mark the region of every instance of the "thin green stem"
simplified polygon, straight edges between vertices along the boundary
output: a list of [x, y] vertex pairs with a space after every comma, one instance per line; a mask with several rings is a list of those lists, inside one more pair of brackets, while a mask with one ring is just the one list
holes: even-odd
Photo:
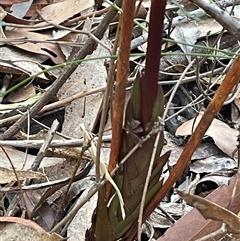
[[[101, 59], [117, 59], [119, 55], [108, 55], [106, 56], [101, 56], [92, 58], [80, 59], [72, 61], [61, 63], [50, 67], [45, 69], [44, 70], [37, 73], [26, 78], [17, 84], [13, 86], [4, 92], [0, 94], [0, 97], [3, 97], [12, 92], [21, 86], [27, 83], [34, 78], [38, 77], [40, 75], [48, 72], [55, 69], [67, 66], [74, 64], [79, 64], [84, 62], [93, 61]], [[235, 59], [238, 55], [235, 53], [222, 50], [209, 47], [205, 46], [195, 45], [194, 46], [202, 49], [206, 49], [214, 51], [216, 51], [227, 54], [227, 56], [223, 55], [217, 55], [201, 53], [188, 53], [190, 54], [184, 53], [168, 52], [162, 53], [162, 56], [181, 56], [202, 57], [211, 57], [218, 58], [231, 59]], [[130, 57], [142, 57], [146, 56], [146, 53], [137, 53], [133, 54], [130, 54]]]

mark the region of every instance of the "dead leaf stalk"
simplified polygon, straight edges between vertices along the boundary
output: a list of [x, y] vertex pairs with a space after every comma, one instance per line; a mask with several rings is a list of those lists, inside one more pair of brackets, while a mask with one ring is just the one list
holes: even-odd
[[215, 240], [215, 237], [222, 234], [222, 235], [227, 233], [227, 231], [225, 225], [223, 224], [221, 228], [217, 230], [216, 231], [204, 236], [205, 237], [200, 238], [194, 241], [202, 241], [211, 240]]
[[[117, 166], [120, 150], [122, 137], [123, 115], [124, 111], [125, 97], [126, 93], [127, 79], [129, 71], [129, 64], [130, 46], [132, 35], [133, 22], [135, 9], [135, 0], [124, 0], [123, 3], [123, 12], [121, 16], [120, 22], [119, 45], [119, 55], [117, 63], [116, 84], [115, 94], [113, 102], [112, 111], [112, 139], [111, 146], [110, 159], [108, 169], [109, 173]], [[109, 198], [110, 191], [108, 187], [107, 194], [107, 198]]]

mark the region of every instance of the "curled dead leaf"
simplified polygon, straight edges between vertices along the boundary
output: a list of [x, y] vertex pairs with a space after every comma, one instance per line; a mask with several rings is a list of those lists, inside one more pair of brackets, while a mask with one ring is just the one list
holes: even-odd
[[[238, 131], [231, 128], [228, 125], [221, 121], [215, 118], [212, 122], [206, 133], [206, 135], [210, 136], [214, 141], [214, 142], [218, 148], [231, 157], [232, 157], [237, 146], [237, 141]], [[190, 120], [181, 125], [177, 130], [176, 133], [177, 136], [181, 136], [192, 135], [193, 129], [194, 131], [196, 127], [199, 123], [203, 115], [199, 114], [196, 118]]]
[[194, 207], [198, 209], [198, 211], [202, 214], [205, 219], [211, 219], [221, 221], [226, 224], [226, 228], [229, 233], [231, 233], [237, 237], [240, 237], [240, 228], [239, 230], [240, 224], [240, 217], [235, 214], [232, 212], [208, 200], [195, 195], [189, 194], [179, 190], [176, 190], [179, 195], [189, 204]]

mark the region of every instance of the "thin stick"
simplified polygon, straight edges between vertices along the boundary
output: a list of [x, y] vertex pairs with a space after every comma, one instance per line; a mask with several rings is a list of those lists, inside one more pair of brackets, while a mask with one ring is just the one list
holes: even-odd
[[[98, 183], [100, 180], [100, 157], [102, 141], [103, 134], [106, 121], [109, 103], [110, 97], [111, 92], [112, 94], [113, 88], [114, 78], [113, 80], [115, 69], [115, 63], [114, 65], [115, 59], [111, 59], [110, 61], [109, 70], [107, 78], [107, 84], [104, 95], [103, 99], [103, 103], [101, 117], [99, 129], [97, 146], [96, 163], [95, 162], [96, 168], [96, 182]], [[117, 31], [117, 36], [111, 54], [114, 55], [116, 54], [118, 45], [118, 32], [120, 31]]]
[[19, 179], [15, 168], [11, 160], [11, 159], [6, 151], [2, 145], [0, 145], [0, 147], [6, 156], [9, 161], [10, 165], [11, 165], [17, 181], [17, 183], [21, 193], [23, 204], [24, 202], [24, 206], [26, 211], [28, 210], [27, 207], [26, 201], [24, 197], [24, 192], [23, 192], [21, 183]]
[[185, 69], [182, 74], [178, 81], [174, 87], [174, 88], [169, 99], [166, 107], [162, 118], [163, 118], [164, 121], [167, 115], [167, 113], [170, 107], [172, 101], [175, 95], [177, 90], [181, 84], [182, 80], [185, 76], [188, 70], [191, 68], [195, 61], [195, 58]]
[[36, 171], [39, 167], [41, 163], [41, 162], [45, 156], [51, 141], [53, 141], [52, 140], [57, 128], [58, 128], [59, 124], [58, 120], [54, 120], [53, 124], [52, 125], [45, 138], [45, 140], [38, 153], [31, 167], [31, 170]]
[[155, 123], [155, 125], [159, 125], [159, 129], [155, 140], [152, 153], [150, 162], [146, 179], [144, 186], [143, 194], [141, 200], [139, 213], [138, 220], [138, 240], [141, 241], [142, 227], [143, 214], [145, 203], [147, 192], [150, 180], [151, 180], [151, 176], [154, 163], [156, 159], [156, 154], [159, 141], [161, 135], [163, 131], [164, 122], [161, 117], [158, 117], [158, 123]]
[[78, 169], [81, 163], [84, 152], [88, 149], [88, 146], [83, 146], [82, 150], [81, 151], [80, 155], [78, 159], [73, 172], [70, 180], [69, 181], [67, 188], [67, 189], [64, 194], [61, 201], [55, 216], [54, 221], [52, 225], [52, 229], [58, 221], [60, 214], [63, 209], [64, 205], [65, 204], [67, 195], [73, 182]]

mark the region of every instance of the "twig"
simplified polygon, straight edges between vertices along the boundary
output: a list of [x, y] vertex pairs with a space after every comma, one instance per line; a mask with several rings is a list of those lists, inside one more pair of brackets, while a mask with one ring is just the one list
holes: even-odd
[[[171, 27], [177, 27], [175, 26], [180, 25], [184, 23], [187, 23], [189, 20], [187, 16], [176, 16], [178, 17], [174, 17], [171, 22]], [[191, 15], [200, 18], [204, 16], [206, 16], [206, 12], [202, 9], [198, 9], [194, 10], [188, 13]], [[228, 6], [234, 5], [232, 4], [238, 5], [240, 4], [240, 0], [227, 0], [226, 3], [227, 7]], [[168, 22], [165, 22], [165, 28], [167, 28], [169, 24]]]
[[[27, 147], [30, 148], [40, 148], [43, 144], [44, 140], [34, 140], [30, 139], [32, 140], [0, 140], [0, 145], [5, 146], [9, 146], [23, 148]], [[64, 140], [52, 140], [50, 144], [49, 143], [49, 147], [55, 148], [64, 147], [78, 147], [83, 145], [83, 139], [78, 139], [66, 140], [62, 139]], [[102, 137], [102, 141], [105, 142], [110, 142], [112, 138], [112, 136], [110, 135], [105, 135]], [[95, 137], [96, 141], [98, 141], [98, 137]]]
[[50, 129], [46, 135], [46, 136], [45, 140], [38, 153], [35, 160], [34, 161], [31, 167], [31, 170], [36, 171], [39, 167], [42, 160], [45, 156], [48, 148], [55, 132], [58, 127], [59, 123], [58, 120], [54, 120], [54, 121]]
[[[28, 140], [30, 132], [30, 125], [31, 121], [30, 123], [29, 109], [27, 109], [28, 115], [27, 124], [28, 122], [27, 127], [27, 140]], [[28, 148], [27, 147], [23, 148], [25, 149], [25, 155], [23, 164], [22, 169], [24, 169], [27, 159], [28, 155]]]
[[[85, 91], [77, 93], [69, 97], [44, 106], [39, 112], [39, 114], [41, 114], [47, 111], [66, 105], [79, 98], [82, 98], [89, 95], [104, 91], [107, 87], [99, 87], [86, 92]], [[20, 119], [22, 115], [17, 115], [10, 117], [0, 120], [0, 127], [6, 126], [11, 124], [15, 122], [19, 119]], [[213, 71], [210, 71], [203, 73], [200, 74], [199, 77], [203, 77], [207, 76], [221, 72], [222, 75], [225, 71], [223, 73], [223, 68], [221, 67]], [[195, 81], [196, 77], [194, 76], [189, 76], [191, 77], [186, 77], [182, 79], [181, 84], [190, 83], [188, 82]], [[175, 84], [179, 81], [177, 80], [170, 80], [166, 81], [159, 81], [159, 85], [164, 85]], [[127, 83], [131, 83], [134, 81], [129, 78]], [[181, 110], [178, 114], [182, 112]], [[222, 76], [221, 74], [219, 78]], [[229, 61], [231, 62], [230, 64], [233, 62]]]
[[94, 14], [95, 17], [100, 16], [101, 16], [108, 11], [110, 7], [106, 7], [106, 8], [93, 12], [89, 13], [85, 15], [81, 15], [80, 17], [77, 17], [73, 19], [66, 21], [68, 22], [63, 23], [64, 26], [69, 26], [81, 21], [86, 20], [84, 19], [93, 17]]
[[[182, 108], [182, 109], [178, 111], [171, 116], [165, 119], [165, 122], [177, 115], [178, 115], [186, 109], [191, 106], [198, 101], [203, 97], [203, 94], [200, 94], [196, 99], [191, 102], [193, 103], [190, 103]], [[226, 68], [220, 73], [222, 74], [218, 76], [218, 77], [212, 84], [209, 88], [209, 89], [213, 88], [213, 87], [217, 82], [231, 67], [234, 60], [231, 60], [228, 64]], [[232, 98], [229, 100], [224, 101], [223, 105], [226, 105], [230, 103], [229, 101], [233, 102], [233, 98]], [[238, 50], [236, 54], [238, 54], [240, 50]]]
[[[47, 126], [34, 118], [31, 118], [31, 120], [40, 126], [47, 130], [50, 130], [50, 127]], [[56, 134], [61, 137], [68, 140], [71, 140], [72, 138], [66, 135], [61, 133], [61, 132], [56, 131]], [[48, 114], [53, 114], [56, 112], [54, 111], [62, 110], [61, 106], [58, 110], [58, 108], [54, 109], [53, 110], [48, 112]], [[16, 111], [21, 114], [21, 117], [24, 113], [18, 109]], [[31, 139], [34, 140], [33, 135], [30, 135]]]
[[[65, 185], [69, 183], [70, 179], [71, 178], [66, 178], [64, 179], [58, 180], [45, 182], [45, 183], [34, 184], [26, 186], [18, 187], [6, 187], [0, 188], [0, 193], [12, 193], [21, 191], [21, 189], [24, 191], [29, 191], [46, 188], [51, 187], [55, 185], [58, 185], [59, 187], [60, 188]], [[85, 178], [91, 169], [93, 165], [93, 164], [92, 160], [80, 173], [75, 176], [73, 181], [75, 182]]]
[[178, 88], [182, 83], [182, 79], [183, 79], [190, 68], [191, 68], [195, 61], [195, 58], [185, 69], [182, 74], [178, 81], [174, 87], [174, 88], [169, 99], [166, 107], [162, 118], [163, 118], [164, 121], [167, 115], [167, 113], [170, 107], [172, 101]]
[[43, 40], [31, 39], [23, 37], [24, 38], [0, 38], [0, 42], [3, 43], [11, 43], [15, 42], [20, 43], [29, 43], [27, 42], [34, 43], [43, 43], [54, 44], [58, 44], [63, 46], [80, 47], [84, 45], [86, 43], [82, 42], [74, 42], [64, 41], [50, 40], [52, 39], [47, 40]]
[[58, 221], [60, 214], [63, 209], [64, 205], [66, 201], [67, 195], [73, 182], [78, 169], [81, 163], [84, 152], [90, 147], [88, 146], [83, 146], [83, 147], [80, 154], [76, 164], [70, 180], [68, 184], [67, 188], [63, 196], [57, 211], [55, 216], [54, 221], [52, 225], [52, 229]]
[[[104, 91], [106, 87], [104, 86], [105, 87], [100, 87], [87, 91], [80, 92], [75, 94], [71, 96], [55, 102], [44, 106], [38, 113], [39, 115], [51, 110], [54, 109], [64, 106], [71, 103], [73, 101], [77, 99], [81, 98]], [[14, 115], [16, 116], [9, 117], [2, 120], [0, 120], [0, 127], [7, 125], [8, 125], [15, 122], [19, 119], [20, 119], [22, 115]]]
[[[24, 204], [25, 209], [28, 210], [27, 207], [26, 201], [24, 196], [24, 192], [23, 192], [21, 183], [19, 179], [15, 168], [11, 160], [11, 159], [6, 151], [3, 147], [3, 146], [0, 145], [0, 147], [6, 156], [9, 161], [10, 165], [11, 165], [16, 178], [19, 189], [21, 193], [22, 199], [22, 200]], [[19, 199], [14, 199], [12, 200], [16, 201]]]
[[[89, 20], [91, 19], [86, 19], [84, 23], [84, 25], [82, 31], [89, 32], [91, 31], [92, 25], [92, 21]], [[74, 60], [74, 56], [76, 55], [80, 48], [76, 46], [77, 47], [73, 47], [68, 58], [68, 61], [70, 61]], [[76, 42], [80, 42], [78, 43], [85, 42], [86, 42], [88, 37], [88, 35], [81, 34], [80, 33], [75, 41]]]
[[[109, 65], [109, 69], [107, 79], [107, 84], [104, 95], [103, 99], [103, 103], [101, 116], [99, 129], [98, 136], [97, 148], [96, 161], [95, 166], [96, 164], [96, 182], [98, 183], [100, 179], [100, 156], [102, 141], [103, 134], [106, 121], [107, 113], [109, 105], [110, 95], [112, 94], [113, 90], [114, 77], [115, 73], [115, 63], [114, 65], [115, 59], [111, 59]], [[117, 30], [117, 33], [114, 45], [111, 54], [114, 55], [116, 54], [118, 45], [118, 36], [119, 30]]]
[[151, 176], [154, 163], [156, 159], [156, 154], [159, 141], [161, 135], [163, 131], [164, 122], [162, 118], [160, 117], [158, 117], [158, 122], [154, 124], [158, 126], [158, 131], [154, 144], [153, 148], [150, 162], [146, 179], [144, 186], [143, 194], [141, 200], [139, 212], [138, 221], [138, 240], [141, 241], [142, 226], [142, 222], [143, 214], [145, 203], [147, 192], [150, 180], [151, 180]]

